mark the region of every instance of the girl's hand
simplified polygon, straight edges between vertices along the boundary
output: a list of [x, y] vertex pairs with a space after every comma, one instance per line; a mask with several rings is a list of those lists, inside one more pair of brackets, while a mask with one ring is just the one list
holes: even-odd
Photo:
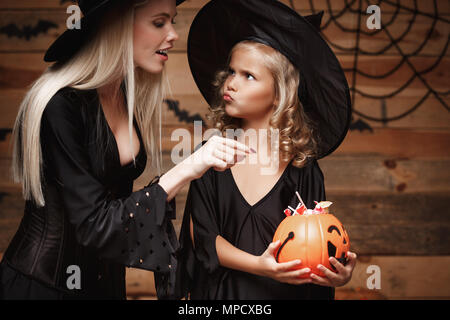
[[208, 169], [212, 167], [218, 171], [223, 171], [231, 167], [245, 158], [245, 156], [251, 152], [257, 152], [245, 145], [235, 140], [217, 136], [213, 136], [200, 148], [184, 161], [188, 160], [190, 171], [194, 179], [200, 178]]
[[296, 270], [291, 269], [301, 264], [301, 260], [295, 260], [283, 263], [279, 263], [276, 261], [274, 256], [277, 249], [281, 243], [278, 239], [278, 241], [271, 243], [266, 250], [262, 255], [258, 257], [258, 264], [260, 268], [258, 274], [264, 276], [269, 277], [280, 282], [299, 285], [312, 282], [312, 279], [308, 278], [304, 279], [299, 279], [300, 276], [308, 273], [310, 270], [309, 268], [305, 268]]
[[321, 265], [318, 265], [318, 269], [319, 269], [324, 273], [326, 277], [321, 277], [315, 274], [311, 274], [312, 283], [319, 285], [326, 286], [335, 287], [342, 286], [349, 282], [351, 278], [353, 270], [356, 264], [357, 255], [349, 251], [348, 254], [348, 261], [346, 267], [338, 261], [333, 257], [330, 258], [330, 263], [337, 269], [337, 273], [336, 273]]

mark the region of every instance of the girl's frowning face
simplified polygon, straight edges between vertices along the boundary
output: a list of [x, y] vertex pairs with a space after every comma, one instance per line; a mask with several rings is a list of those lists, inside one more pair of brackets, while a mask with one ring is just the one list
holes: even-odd
[[269, 69], [263, 64], [264, 58], [263, 54], [256, 49], [240, 48], [233, 51], [229, 67], [229, 74], [224, 84], [223, 89], [225, 104], [225, 110], [227, 114], [232, 117], [251, 120], [263, 119], [273, 112], [276, 95], [273, 76]]

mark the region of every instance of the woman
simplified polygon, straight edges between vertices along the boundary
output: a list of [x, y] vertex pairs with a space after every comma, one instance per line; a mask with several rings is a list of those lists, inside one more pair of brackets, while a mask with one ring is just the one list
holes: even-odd
[[[334, 287], [343, 285], [349, 281], [356, 261], [356, 255], [349, 251], [347, 264], [330, 255], [330, 261], [337, 273], [319, 266], [326, 276], [322, 277], [313, 274], [305, 279], [299, 278], [311, 272], [297, 260], [277, 264], [274, 255], [281, 242], [272, 243], [275, 230], [285, 216], [283, 212], [288, 206], [295, 207], [298, 201], [295, 192], [299, 192], [307, 207], [314, 208], [314, 201], [326, 200], [323, 174], [316, 160], [329, 154], [342, 142], [348, 129], [351, 111], [347, 82], [337, 60], [317, 31], [320, 25], [321, 15], [304, 18], [276, 0], [212, 0], [198, 13], [191, 27], [188, 44], [189, 63], [198, 87], [210, 105], [213, 123], [223, 134], [229, 129], [240, 129], [237, 140], [274, 155], [271, 160], [277, 164], [271, 174], [263, 174], [265, 166], [264, 157], [244, 162], [222, 172], [207, 171], [200, 179], [191, 182], [180, 238], [181, 249], [177, 287], [178, 297], [189, 295], [191, 299], [334, 299]], [[275, 132], [279, 131], [279, 146], [270, 144], [260, 132]], [[249, 132], [260, 133], [255, 140], [246, 141]], [[215, 27], [205, 28], [210, 20], [216, 21]], [[203, 43], [205, 38], [216, 41]]]
[[45, 61], [54, 62], [33, 85], [23, 100], [14, 128], [13, 168], [15, 180], [22, 183], [26, 203], [24, 215], [19, 228], [4, 256], [0, 268], [0, 297], [7, 299], [89, 299], [94, 298], [125, 299], [125, 266], [154, 270], [158, 297], [165, 298], [173, 287], [173, 271], [176, 267], [175, 252], [177, 248], [176, 236], [170, 220], [175, 217], [175, 195], [183, 185], [200, 176], [209, 168], [223, 170], [234, 164], [234, 159], [219, 156], [249, 153], [248, 148], [232, 140], [216, 138], [195, 153], [197, 162], [189, 158], [136, 192], [132, 192], [133, 181], [144, 171], [149, 153], [153, 164], [160, 173], [161, 151], [156, 137], [161, 130], [160, 114], [166, 86], [164, 65], [168, 58], [167, 52], [179, 37], [172, 26], [176, 11], [176, 5], [183, 1], [167, 0], [131, 1], [80, 0], [79, 5], [84, 15], [81, 21], [81, 29], [68, 30], [52, 44], [45, 56]]

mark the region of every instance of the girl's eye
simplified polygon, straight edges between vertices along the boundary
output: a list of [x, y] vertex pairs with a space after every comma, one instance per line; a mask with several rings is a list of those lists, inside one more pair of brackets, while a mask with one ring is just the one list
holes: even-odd
[[230, 75], [234, 75], [235, 73], [236, 72], [232, 69], [229, 69], [229, 73]]
[[176, 24], [176, 22], [173, 18], [171, 22], [172, 24]]
[[247, 73], [247, 79], [250, 80], [254, 80], [254, 78], [251, 74]]

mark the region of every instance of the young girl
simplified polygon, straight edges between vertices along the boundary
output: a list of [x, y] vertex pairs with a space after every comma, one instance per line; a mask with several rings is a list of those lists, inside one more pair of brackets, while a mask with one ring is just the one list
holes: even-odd
[[[189, 57], [192, 71], [200, 90], [210, 104], [213, 123], [223, 134], [227, 129], [240, 128], [246, 133], [253, 129], [256, 133], [279, 129], [279, 150], [271, 150], [271, 144], [263, 139], [254, 139], [260, 144], [249, 146], [261, 153], [264, 149], [269, 154], [275, 154], [275, 163], [279, 163], [271, 175], [261, 174], [264, 165], [259, 161], [245, 161], [222, 172], [210, 170], [201, 178], [192, 182], [189, 191], [180, 238], [181, 243], [178, 284], [178, 295], [190, 295], [190, 299], [334, 299], [334, 286], [340, 286], [349, 281], [355, 264], [356, 255], [349, 252], [349, 260], [346, 267], [331, 257], [330, 262], [337, 268], [337, 274], [321, 266], [327, 277], [312, 276], [306, 279], [298, 278], [311, 270], [307, 268], [292, 270], [302, 264], [298, 260], [282, 263], [275, 262], [274, 254], [280, 243], [271, 243], [275, 230], [284, 217], [283, 211], [288, 206], [295, 207], [298, 201], [294, 191], [299, 192], [307, 207], [314, 208], [314, 201], [325, 200], [324, 178], [316, 160], [333, 151], [342, 140], [348, 127], [350, 109], [345, 78], [334, 57], [324, 42], [317, 42], [317, 32], [310, 23], [277, 1], [228, 1], [214, 0], [201, 10], [193, 23], [189, 37]], [[337, 70], [322, 74], [319, 67], [312, 73], [306, 66], [300, 75], [300, 64], [290, 63], [306, 57], [309, 50], [317, 50], [318, 60], [311, 56], [308, 64], [322, 63], [321, 67]], [[319, 131], [326, 125], [333, 127], [332, 121], [340, 121], [334, 136]], [[292, 51], [302, 40], [294, 31], [296, 26], [307, 37], [308, 44], [300, 44], [302, 50]], [[216, 74], [214, 82], [205, 73], [219, 69], [223, 64], [228, 68]], [[208, 19], [214, 20], [219, 27], [212, 31], [204, 29]], [[307, 18], [314, 24], [320, 24], [320, 15]], [[213, 45], [201, 44], [201, 39], [216, 39]], [[240, 134], [236, 139], [247, 145], [246, 134]], [[305, 100], [298, 88], [307, 91], [309, 98]], [[302, 98], [313, 111], [307, 112], [302, 102]], [[326, 120], [320, 117], [325, 109], [330, 118]], [[336, 83], [331, 87], [327, 86], [323, 79]], [[323, 99], [330, 103], [324, 110]], [[311, 84], [324, 86], [319, 89]], [[230, 52], [228, 56], [220, 52]]]

